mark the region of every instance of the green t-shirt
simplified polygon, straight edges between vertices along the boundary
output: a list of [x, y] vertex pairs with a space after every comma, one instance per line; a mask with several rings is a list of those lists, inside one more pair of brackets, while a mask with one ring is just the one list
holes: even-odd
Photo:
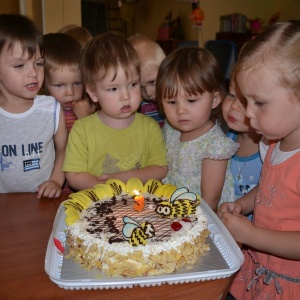
[[96, 113], [87, 117], [77, 120], [74, 124], [70, 132], [63, 165], [63, 171], [70, 172], [86, 172], [95, 176], [128, 170], [143, 168], [147, 166], [162, 166], [167, 165], [165, 144], [162, 135], [161, 129], [156, 121], [151, 118], [135, 112], [135, 118], [132, 124], [128, 128], [122, 129], [114, 129], [109, 127], [102, 123]]

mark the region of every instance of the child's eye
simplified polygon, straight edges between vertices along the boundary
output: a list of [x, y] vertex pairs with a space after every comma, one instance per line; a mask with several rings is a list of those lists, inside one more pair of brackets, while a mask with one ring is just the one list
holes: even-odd
[[149, 81], [148, 85], [151, 86], [155, 86], [156, 82], [156, 80], [151, 80], [153, 81]]
[[62, 84], [54, 84], [55, 87], [62, 87], [64, 85]]
[[235, 98], [236, 96], [236, 95], [232, 93], [228, 93], [227, 96], [230, 98]]
[[138, 82], [132, 82], [134, 83], [130, 83], [129, 86], [130, 88], [134, 88], [134, 87], [138, 86]]
[[84, 83], [80, 82], [75, 82], [74, 85], [79, 86], [80, 86]]
[[193, 103], [197, 101], [196, 99], [189, 99], [187, 100], [189, 103]]
[[117, 91], [117, 88], [115, 87], [110, 88], [108, 90], [109, 92], [113, 92]]
[[256, 106], [261, 108], [261, 106], [262, 108], [265, 103], [264, 102], [260, 102], [256, 101], [255, 104]]
[[44, 60], [43, 59], [39, 59], [35, 61], [35, 64], [39, 67], [44, 67]]
[[172, 105], [176, 103], [175, 100], [169, 100], [168, 99], [167, 104], [171, 104]]
[[21, 68], [25, 65], [23, 64], [18, 64], [20, 65], [16, 65], [13, 67], [19, 69], [17, 68]]

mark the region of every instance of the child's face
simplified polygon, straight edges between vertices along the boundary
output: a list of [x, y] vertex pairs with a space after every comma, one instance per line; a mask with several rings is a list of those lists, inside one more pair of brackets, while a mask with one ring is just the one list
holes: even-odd
[[168, 120], [173, 126], [183, 133], [187, 133], [191, 135], [199, 136], [207, 131], [207, 126], [211, 121], [210, 117], [212, 109], [217, 107], [221, 100], [220, 94], [218, 92], [214, 93], [205, 92], [202, 94], [190, 95], [179, 85], [177, 97], [169, 99], [166, 98], [162, 99], [162, 102], [165, 113]]
[[0, 88], [2, 96], [7, 99], [22, 100], [32, 100], [37, 94], [42, 85], [44, 78], [44, 73], [43, 58], [41, 57], [39, 49], [37, 47], [35, 54], [32, 58], [28, 59], [28, 53], [23, 53], [23, 49], [19, 43], [15, 43], [11, 49], [8, 49], [6, 44], [4, 47], [0, 56]]
[[96, 80], [93, 87], [87, 85], [87, 90], [93, 102], [99, 102], [101, 109], [101, 114], [106, 116], [106, 120], [113, 121], [117, 119], [128, 119], [138, 108], [140, 104], [141, 100], [140, 78], [137, 72], [131, 76], [129, 74], [128, 78], [127, 78], [123, 68], [119, 66], [115, 79], [113, 79], [113, 74], [109, 74], [104, 78], [100, 80]]
[[83, 96], [83, 87], [82, 76], [79, 68], [74, 69], [67, 66], [57, 69], [50, 69], [48, 73], [45, 77], [45, 82], [44, 84], [45, 88], [50, 95], [56, 98], [58, 102], [62, 105], [63, 110], [67, 111], [68, 110], [72, 110], [72, 106], [73, 102], [80, 100]]
[[250, 120], [246, 116], [246, 102], [243, 98], [241, 101], [241, 96], [236, 89], [234, 80], [231, 80], [229, 88], [229, 93], [226, 97], [223, 103], [222, 107], [222, 111], [223, 117], [229, 128], [239, 132], [245, 133], [254, 131], [250, 125]]
[[156, 80], [158, 71], [158, 67], [154, 65], [149, 65], [145, 67], [141, 66], [141, 94], [143, 99], [150, 101], [156, 101]]
[[240, 71], [237, 76], [238, 84], [242, 93], [245, 97], [247, 101], [246, 117], [250, 118], [250, 123], [257, 133], [261, 134], [266, 138], [270, 140], [275, 140], [287, 137], [294, 137], [290, 140], [300, 140], [300, 100], [278, 81], [278, 76], [274, 70], [266, 67], [262, 67], [254, 72], [244, 71]]

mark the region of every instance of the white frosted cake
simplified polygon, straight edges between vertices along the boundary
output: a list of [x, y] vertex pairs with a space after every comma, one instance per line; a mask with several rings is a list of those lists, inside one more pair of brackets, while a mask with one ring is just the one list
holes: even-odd
[[[129, 180], [126, 184], [118, 180], [109, 180], [104, 184], [97, 185], [94, 189], [85, 190], [70, 195], [70, 199], [64, 203], [66, 210], [66, 223], [68, 227], [67, 242], [69, 251], [67, 256], [81, 264], [83, 268], [88, 269], [96, 267], [104, 271], [105, 276], [113, 276], [120, 275], [128, 277], [147, 276], [171, 273], [185, 266], [193, 266], [201, 255], [210, 248], [205, 242], [209, 232], [207, 228], [207, 220], [201, 211], [200, 197], [190, 192], [185, 187], [177, 189], [174, 185], [168, 184], [163, 185], [158, 181], [150, 179], [144, 187], [139, 179], [134, 178]], [[133, 193], [139, 193], [138, 197]]]

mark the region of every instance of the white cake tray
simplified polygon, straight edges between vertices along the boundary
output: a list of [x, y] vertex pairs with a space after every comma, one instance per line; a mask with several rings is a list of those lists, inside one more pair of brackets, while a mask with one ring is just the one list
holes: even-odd
[[[163, 284], [175, 284], [219, 279], [229, 277], [239, 269], [244, 259], [242, 252], [227, 229], [205, 201], [202, 200], [200, 206], [203, 212], [208, 217], [208, 227], [211, 233], [208, 242], [212, 249], [200, 257], [194, 268], [183, 268], [171, 274], [155, 276], [129, 278], [117, 277], [106, 277], [101, 270], [95, 269], [88, 271], [83, 270], [80, 265], [74, 262], [70, 259], [65, 259], [62, 253], [58, 250], [54, 244], [53, 239], [57, 237], [65, 246], [66, 236], [66, 229], [64, 208], [62, 203], [58, 209], [54, 222], [53, 229], [50, 236], [47, 248], [45, 260], [45, 272], [49, 275], [50, 279], [60, 287], [66, 289], [83, 289], [108, 289], [131, 288], [137, 285], [141, 287], [156, 286]], [[62, 265], [67, 270], [62, 277]]]

